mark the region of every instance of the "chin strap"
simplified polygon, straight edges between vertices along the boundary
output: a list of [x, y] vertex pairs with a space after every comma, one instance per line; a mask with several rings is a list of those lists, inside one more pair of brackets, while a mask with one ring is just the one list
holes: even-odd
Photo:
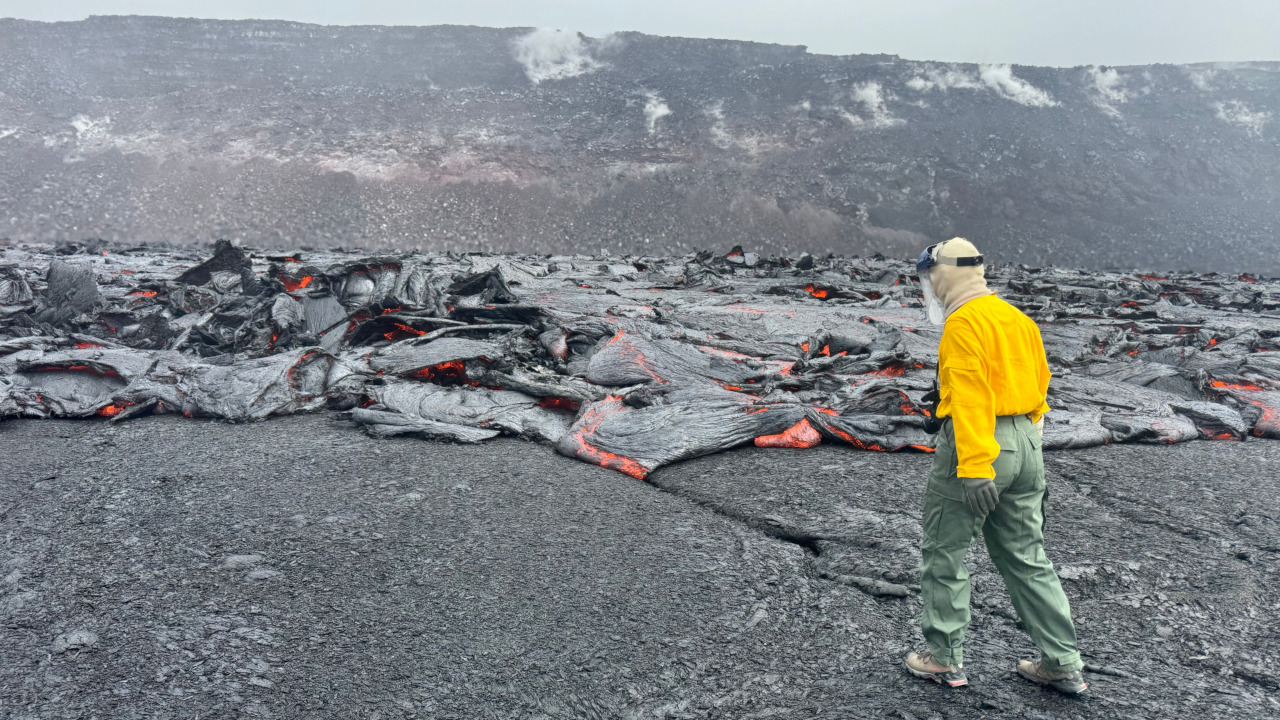
[[984, 255], [951, 258], [940, 255], [934, 258], [934, 262], [938, 264], [943, 264], [961, 267], [972, 267], [982, 265], [984, 261]]

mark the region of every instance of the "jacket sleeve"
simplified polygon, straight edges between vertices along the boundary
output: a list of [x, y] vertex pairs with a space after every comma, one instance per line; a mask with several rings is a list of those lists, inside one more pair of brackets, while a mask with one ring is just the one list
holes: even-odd
[[987, 379], [986, 354], [972, 328], [965, 322], [957, 320], [945, 326], [939, 350], [941, 394], [949, 400], [957, 454], [957, 476], [961, 478], [995, 478], [995, 473], [992, 464], [999, 455], [1000, 447], [995, 438], [995, 401], [993, 392]]
[[1040, 332], [1037, 327], [1034, 336], [1037, 347], [1029, 349], [1030, 353], [1039, 359], [1038, 375], [1039, 383], [1039, 396], [1044, 399], [1036, 410], [1032, 411], [1029, 415], [1032, 422], [1039, 422], [1044, 415], [1050, 411], [1047, 401], [1047, 391], [1051, 376]]

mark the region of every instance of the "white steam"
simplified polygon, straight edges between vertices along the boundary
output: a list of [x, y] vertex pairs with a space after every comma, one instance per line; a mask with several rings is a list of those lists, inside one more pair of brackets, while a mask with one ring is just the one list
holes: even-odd
[[721, 149], [727, 149], [733, 146], [734, 142], [733, 136], [727, 129], [724, 122], [723, 101], [717, 101], [703, 110], [704, 114], [712, 119], [713, 123], [710, 129], [712, 144]]
[[722, 99], [703, 108], [703, 114], [713, 121], [709, 131], [712, 145], [722, 150], [738, 149], [752, 156], [757, 156], [763, 153], [784, 149], [786, 145], [778, 136], [748, 131], [733, 132], [727, 125]]
[[1093, 80], [1095, 88], [1099, 96], [1108, 102], [1123, 103], [1127, 101], [1130, 96], [1124, 85], [1124, 80], [1117, 71], [1113, 68], [1103, 70], [1096, 65], [1088, 69]]
[[1242, 102], [1233, 100], [1225, 103], [1216, 103], [1217, 117], [1224, 122], [1242, 128], [1252, 136], [1260, 137], [1264, 126], [1270, 119], [1272, 113], [1265, 111], [1253, 111]]
[[[861, 118], [857, 118], [860, 124], [864, 122], [873, 128], [886, 127], [903, 123], [901, 119], [893, 117], [887, 107], [885, 97], [881, 85], [877, 82], [871, 81], [855, 87], [851, 95], [852, 99], [861, 104], [869, 118], [865, 121]], [[846, 113], [846, 119], [853, 117]]]
[[1204, 91], [1208, 91], [1212, 90], [1212, 82], [1217, 73], [1212, 69], [1204, 69], [1202, 70], [1189, 70], [1188, 75], [1190, 82], [1199, 90]]
[[1094, 86], [1094, 103], [1107, 114], [1116, 117], [1121, 117], [1116, 105], [1126, 103], [1130, 98], [1130, 94], [1126, 88], [1124, 79], [1114, 68], [1104, 69], [1097, 66], [1092, 66], [1087, 70]]
[[988, 88], [1000, 97], [1030, 107], [1051, 107], [1059, 105], [1048, 93], [1015, 76], [1010, 65], [1006, 64], [980, 65], [977, 74], [950, 66], [943, 68], [930, 68], [907, 81], [907, 88], [918, 92], [945, 91], [954, 89], [975, 90]]
[[1006, 64], [980, 66], [979, 73], [981, 80], [998, 95], [1004, 98], [1029, 107], [1050, 107], [1059, 105], [1048, 93], [1015, 76], [1010, 65]]
[[564, 79], [589, 73], [602, 68], [604, 64], [592, 56], [590, 47], [578, 33], [546, 28], [539, 28], [513, 41], [514, 58], [523, 66], [526, 76], [535, 84], [548, 80]]
[[950, 89], [981, 89], [983, 85], [979, 78], [975, 75], [951, 68], [944, 69], [930, 68], [921, 76], [914, 77], [906, 83], [908, 88], [919, 92], [938, 91], [946, 91]]
[[672, 113], [669, 107], [661, 97], [655, 91], [644, 91], [645, 100], [644, 113], [647, 131], [651, 135], [657, 133], [657, 125], [658, 121]]

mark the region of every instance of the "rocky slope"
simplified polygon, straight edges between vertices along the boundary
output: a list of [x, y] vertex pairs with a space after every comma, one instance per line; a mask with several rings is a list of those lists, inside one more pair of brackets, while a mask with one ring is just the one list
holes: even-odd
[[623, 33], [599, 39], [548, 31], [462, 27], [327, 27], [275, 21], [213, 21], [134, 17], [97, 17], [71, 24], [0, 20], [0, 233], [15, 241], [105, 238], [127, 241], [241, 239], [261, 245], [306, 245], [540, 252], [594, 251], [662, 253], [738, 244], [761, 251], [912, 254], [928, 240], [964, 233], [1001, 260], [1030, 263], [1264, 272], [1280, 272], [1278, 232], [1280, 63], [1063, 69], [933, 63], [880, 55], [822, 56], [792, 47]]

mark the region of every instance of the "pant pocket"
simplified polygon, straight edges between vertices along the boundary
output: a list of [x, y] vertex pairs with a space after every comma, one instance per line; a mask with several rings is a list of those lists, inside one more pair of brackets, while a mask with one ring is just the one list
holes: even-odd
[[923, 517], [925, 544], [934, 548], [962, 547], [967, 548], [978, 533], [982, 518], [974, 514], [962, 497], [958, 499], [952, 499], [928, 490], [926, 494], [926, 508]]

